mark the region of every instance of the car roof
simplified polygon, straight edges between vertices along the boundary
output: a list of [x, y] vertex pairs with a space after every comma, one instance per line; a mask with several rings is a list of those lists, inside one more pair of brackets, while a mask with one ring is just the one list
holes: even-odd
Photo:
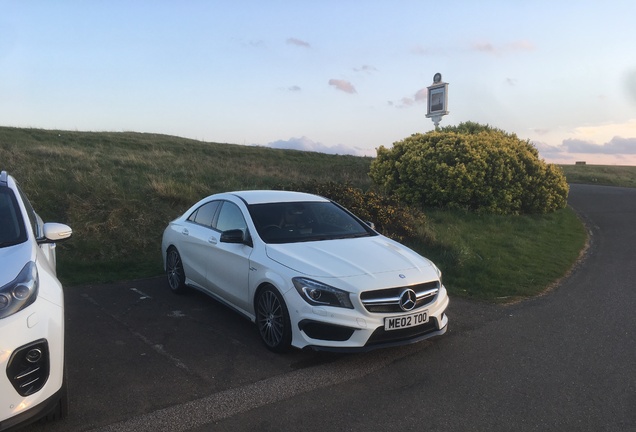
[[231, 192], [231, 194], [240, 198], [249, 205], [254, 204], [274, 203], [285, 202], [306, 202], [310, 201], [319, 202], [328, 202], [329, 200], [323, 197], [311, 194], [299, 192], [274, 190], [252, 190], [248, 191], [241, 191]]

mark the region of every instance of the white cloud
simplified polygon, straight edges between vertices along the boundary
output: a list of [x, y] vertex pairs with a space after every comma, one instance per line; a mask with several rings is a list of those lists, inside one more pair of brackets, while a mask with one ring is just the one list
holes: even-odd
[[356, 89], [355, 88], [349, 81], [336, 79], [330, 79], [328, 82], [329, 85], [333, 86], [337, 89], [344, 92], [351, 94], [353, 94], [357, 93]]
[[626, 155], [636, 155], [636, 138], [624, 138], [616, 136], [612, 138], [609, 142], [599, 145], [592, 142], [574, 139], [570, 139], [564, 140], [563, 145], [567, 152], [574, 153]]
[[408, 108], [413, 106], [416, 104], [427, 103], [427, 88], [423, 88], [415, 92], [413, 96], [404, 97], [396, 101], [388, 101], [388, 105], [393, 106], [397, 108]]
[[367, 65], [362, 65], [361, 67], [352, 69], [356, 72], [364, 72], [368, 73], [377, 72], [377, 68], [373, 67], [375, 66]]
[[280, 140], [268, 143], [266, 147], [281, 149], [288, 149], [295, 150], [316, 152], [330, 154], [364, 156], [368, 155], [368, 151], [341, 144], [333, 146], [329, 146], [322, 143], [313, 141], [307, 137], [303, 136], [299, 138], [293, 137], [287, 140]]
[[[631, 119], [626, 122], [580, 127], [566, 133], [562, 133], [559, 139], [560, 144], [556, 145], [547, 144], [543, 139], [549, 135], [555, 142], [556, 133], [549, 131], [542, 131], [543, 135], [540, 141], [533, 141], [541, 156], [550, 162], [561, 163], [571, 163], [575, 161], [586, 161], [596, 164], [613, 164], [630, 165], [636, 163], [636, 119]], [[534, 132], [539, 134], [539, 130]]]
[[583, 141], [599, 143], [606, 143], [611, 141], [615, 137], [636, 137], [636, 119], [631, 119], [621, 123], [605, 123], [607, 124], [580, 127], [576, 128], [570, 133], [568, 138]]
[[499, 56], [500, 55], [506, 55], [512, 53], [534, 51], [535, 47], [532, 42], [525, 40], [518, 40], [520, 41], [515, 41], [505, 44], [497, 46], [489, 42], [477, 42], [472, 44], [471, 49], [475, 51]]
[[289, 38], [286, 40], [287, 44], [293, 45], [305, 48], [311, 48], [311, 46], [308, 42], [295, 38]]

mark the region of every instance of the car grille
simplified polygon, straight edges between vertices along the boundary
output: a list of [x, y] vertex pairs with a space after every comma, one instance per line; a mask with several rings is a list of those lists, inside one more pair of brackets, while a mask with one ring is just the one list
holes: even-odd
[[362, 292], [360, 298], [367, 311], [377, 313], [404, 313], [404, 311], [400, 306], [400, 296], [405, 290], [410, 289], [416, 293], [417, 299], [415, 305], [411, 310], [413, 311], [430, 304], [434, 301], [440, 289], [440, 284], [438, 280], [411, 286], [406, 286]]

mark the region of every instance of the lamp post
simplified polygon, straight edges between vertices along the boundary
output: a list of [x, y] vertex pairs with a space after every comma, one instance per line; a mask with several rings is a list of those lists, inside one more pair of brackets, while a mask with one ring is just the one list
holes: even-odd
[[433, 78], [433, 84], [427, 87], [428, 93], [428, 101], [427, 118], [431, 118], [437, 131], [440, 122], [443, 116], [449, 114], [447, 110], [448, 96], [448, 83], [442, 82], [442, 77], [440, 73], [436, 73]]

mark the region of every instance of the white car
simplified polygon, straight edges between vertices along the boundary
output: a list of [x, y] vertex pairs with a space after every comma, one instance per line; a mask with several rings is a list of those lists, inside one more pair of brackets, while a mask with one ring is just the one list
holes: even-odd
[[335, 351], [363, 351], [375, 348], [410, 343], [443, 334], [447, 331], [448, 319], [445, 313], [449, 301], [440, 270], [430, 261], [404, 246], [378, 233], [370, 226], [333, 201], [311, 194], [283, 191], [243, 191], [212, 195], [198, 202], [164, 229], [162, 244], [164, 264], [170, 288], [177, 293], [189, 287], [200, 290], [239, 312], [256, 323], [263, 342], [271, 351], [282, 352], [290, 346]]
[[67, 410], [67, 400], [64, 367], [64, 301], [62, 287], [56, 276], [55, 242], [69, 238], [73, 232], [67, 225], [53, 223], [43, 223], [12, 177], [3, 170], [0, 174], [0, 404], [0, 430], [22, 426], [43, 418], [52, 419], [64, 417]]

